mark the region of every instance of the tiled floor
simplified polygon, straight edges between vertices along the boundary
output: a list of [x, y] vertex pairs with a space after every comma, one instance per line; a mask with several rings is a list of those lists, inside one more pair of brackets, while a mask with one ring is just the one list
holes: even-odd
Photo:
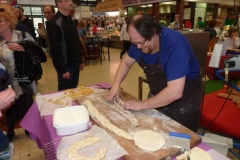
[[[103, 58], [102, 66], [99, 62], [94, 66], [91, 60], [89, 65], [85, 66], [84, 70], [80, 74], [80, 80], [79, 85], [83, 85], [86, 86], [102, 82], [107, 82], [111, 84], [113, 82], [116, 71], [120, 61], [119, 55], [120, 51], [119, 49], [114, 49], [110, 49], [111, 60], [109, 62], [107, 59], [107, 55], [105, 55], [105, 61]], [[45, 159], [43, 151], [44, 150], [38, 149], [37, 144], [31, 139], [24, 134], [24, 129], [20, 128], [15, 130], [16, 134], [15, 138], [13, 140], [14, 145], [13, 160], [41, 160]], [[56, 74], [55, 70], [52, 65], [52, 61], [49, 57], [46, 63], [42, 64], [44, 72], [42, 78], [39, 82], [39, 93], [44, 94], [51, 92], [57, 91], [57, 85]], [[124, 81], [121, 86], [124, 90], [132, 95], [138, 99], [138, 76], [144, 75], [142, 69], [136, 64], [134, 64], [125, 80]], [[147, 84], [143, 83], [143, 99], [147, 99], [147, 94], [149, 90]], [[230, 159], [238, 160], [230, 154], [229, 155]], [[239, 155], [239, 149], [238, 152]]]

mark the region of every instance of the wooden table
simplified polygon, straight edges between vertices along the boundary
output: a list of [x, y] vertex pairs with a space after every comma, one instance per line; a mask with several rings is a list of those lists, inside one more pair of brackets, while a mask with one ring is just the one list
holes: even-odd
[[[104, 91], [97, 94], [94, 94], [89, 97], [85, 97], [85, 99], [89, 99], [92, 103], [102, 115], [109, 119], [111, 123], [124, 130], [129, 133], [133, 133], [142, 130], [150, 129], [148, 130], [154, 130], [163, 135], [166, 140], [166, 145], [161, 149], [157, 151], [153, 152], [145, 151], [139, 148], [135, 145], [133, 141], [128, 140], [117, 135], [106, 128], [101, 124], [93, 117], [92, 120], [95, 124], [106, 130], [110, 135], [130, 154], [123, 157], [124, 159], [129, 160], [154, 160], [165, 159], [169, 157], [174, 157], [180, 153], [180, 149], [169, 145], [169, 133], [170, 131], [183, 133], [191, 135], [190, 144], [191, 148], [201, 143], [201, 137], [197, 134], [188, 129], [170, 118], [166, 116], [154, 109], [139, 112], [131, 111], [137, 120], [140, 126], [136, 127], [131, 126], [130, 122], [120, 115], [113, 110], [109, 108], [103, 103], [98, 100], [99, 98], [107, 102], [108, 91]], [[132, 99], [137, 99], [123, 91], [120, 91], [120, 96], [123, 101], [126, 101]], [[76, 101], [79, 105], [84, 101], [84, 97]]]

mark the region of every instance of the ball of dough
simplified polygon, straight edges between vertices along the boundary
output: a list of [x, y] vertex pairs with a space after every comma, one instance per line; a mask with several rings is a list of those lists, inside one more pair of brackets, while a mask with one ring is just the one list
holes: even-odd
[[165, 140], [163, 136], [156, 132], [151, 130], [141, 130], [143, 131], [136, 132], [133, 136], [135, 144], [136, 145], [140, 148], [144, 150], [151, 151], [156, 151], [162, 148], [165, 144]]

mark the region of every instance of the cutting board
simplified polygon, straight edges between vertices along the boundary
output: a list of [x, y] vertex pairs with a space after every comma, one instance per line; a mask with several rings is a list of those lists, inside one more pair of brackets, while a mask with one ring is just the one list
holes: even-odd
[[[139, 148], [135, 145], [133, 141], [128, 140], [117, 135], [106, 128], [101, 124], [93, 117], [91, 119], [94, 123], [108, 132], [129, 154], [123, 157], [126, 160], [154, 160], [165, 159], [169, 157], [174, 157], [180, 153], [180, 149], [169, 145], [169, 135], [168, 137], [170, 131], [183, 133], [190, 134], [191, 136], [190, 144], [191, 148], [201, 143], [201, 137], [195, 133], [180, 124], [168, 117], [158, 111], [154, 109], [147, 110], [136, 112], [131, 110], [131, 112], [138, 121], [139, 125], [138, 127], [133, 127], [129, 121], [125, 118], [98, 100], [99, 98], [107, 102], [108, 91], [98, 92], [87, 97], [83, 97], [80, 99], [76, 99], [76, 103], [81, 104], [85, 99], [89, 99], [92, 103], [102, 115], [109, 119], [111, 123], [122, 129], [130, 134], [142, 130], [153, 130], [163, 135], [166, 141], [166, 145], [161, 149], [155, 152], [145, 151]], [[120, 97], [124, 102], [128, 100], [135, 100], [137, 99], [123, 91], [120, 91]]]

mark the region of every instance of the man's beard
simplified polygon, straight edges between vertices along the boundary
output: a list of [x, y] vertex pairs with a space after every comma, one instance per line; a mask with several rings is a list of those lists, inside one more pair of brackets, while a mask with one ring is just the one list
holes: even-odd
[[149, 49], [151, 48], [145, 47], [141, 49], [144, 54], [149, 54], [153, 51]]

